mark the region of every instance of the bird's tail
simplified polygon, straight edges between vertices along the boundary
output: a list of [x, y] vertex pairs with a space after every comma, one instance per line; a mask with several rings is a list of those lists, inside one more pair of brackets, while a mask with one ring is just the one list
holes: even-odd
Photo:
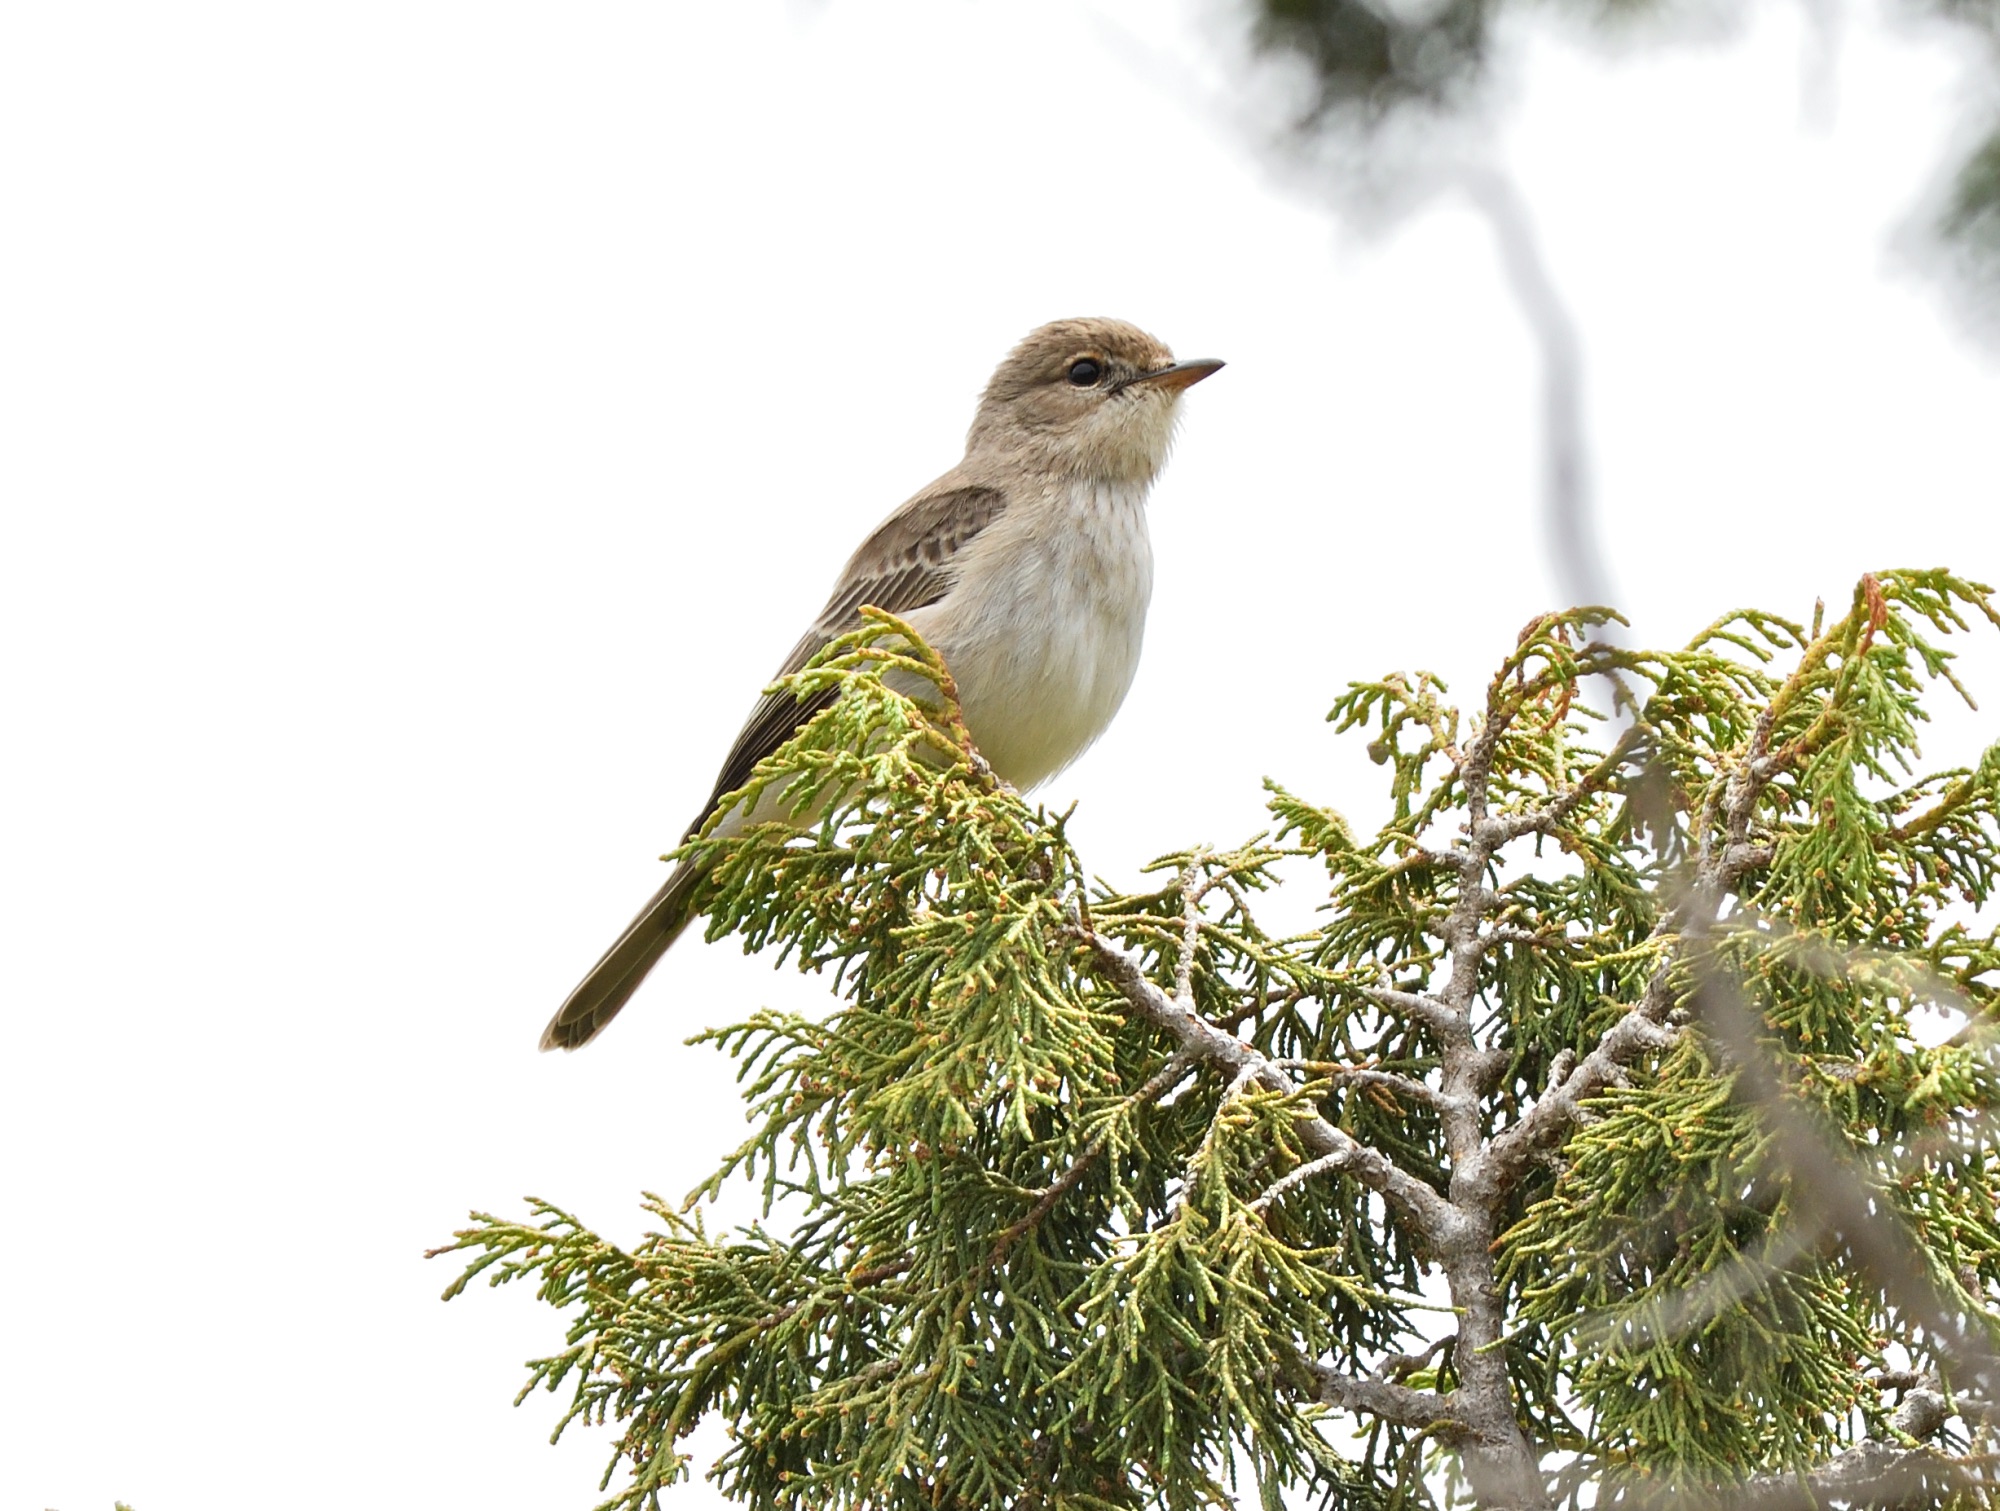
[[540, 1042], [541, 1051], [577, 1049], [594, 1038], [618, 1012], [691, 920], [689, 902], [700, 871], [683, 861], [568, 997], [546, 1028]]

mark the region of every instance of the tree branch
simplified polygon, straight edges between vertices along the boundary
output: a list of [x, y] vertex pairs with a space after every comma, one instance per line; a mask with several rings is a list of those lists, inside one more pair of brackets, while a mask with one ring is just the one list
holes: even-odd
[[[1146, 976], [1136, 957], [1096, 933], [1086, 922], [1073, 921], [1072, 934], [1089, 949], [1101, 974], [1117, 988], [1134, 1014], [1168, 1034], [1184, 1052], [1234, 1078], [1243, 1077], [1261, 1089], [1285, 1095], [1297, 1094], [1300, 1085], [1253, 1046], [1220, 1030], [1163, 991]], [[1384, 1197], [1426, 1238], [1436, 1243], [1455, 1227], [1455, 1213], [1430, 1185], [1405, 1171], [1380, 1152], [1362, 1144], [1320, 1116], [1306, 1116], [1297, 1125], [1302, 1141], [1315, 1155], [1335, 1161], [1327, 1167], [1348, 1175]]]
[[1667, 959], [1657, 966], [1644, 994], [1573, 1067], [1560, 1083], [1551, 1088], [1515, 1123], [1492, 1140], [1488, 1156], [1494, 1176], [1504, 1187], [1517, 1179], [1527, 1166], [1559, 1144], [1584, 1116], [1582, 1104], [1624, 1080], [1624, 1071], [1646, 1051], [1664, 1049], [1679, 1035], [1664, 1022], [1676, 999], [1670, 983], [1673, 960]]
[[1459, 1019], [1442, 1001], [1428, 994], [1409, 992], [1387, 987], [1361, 988], [1369, 999], [1388, 1009], [1416, 1019], [1441, 1037], [1456, 1033], [1460, 1026]]
[[1936, 1382], [1913, 1377], [1878, 1380], [1886, 1389], [1892, 1382], [1907, 1391], [1888, 1425], [1900, 1442], [1869, 1438], [1804, 1474], [1754, 1476], [1730, 1501], [1731, 1511], [1819, 1511], [1834, 1500], [1852, 1506], [1892, 1506], [1940, 1503], [1952, 1490], [1974, 1489], [1982, 1480], [1979, 1469], [1928, 1445], [1955, 1413], [1949, 1401], [1933, 1387]]
[[1410, 1098], [1440, 1109], [1446, 1105], [1441, 1093], [1428, 1083], [1400, 1073], [1371, 1068], [1336, 1069], [1325, 1077], [1336, 1086], [1372, 1086], [1386, 1090], [1397, 1096]]
[[1348, 1411], [1369, 1413], [1391, 1423], [1415, 1430], [1439, 1432], [1457, 1438], [1469, 1428], [1448, 1399], [1433, 1392], [1413, 1389], [1385, 1378], [1356, 1376], [1328, 1365], [1301, 1358], [1300, 1363], [1313, 1376], [1318, 1403]]

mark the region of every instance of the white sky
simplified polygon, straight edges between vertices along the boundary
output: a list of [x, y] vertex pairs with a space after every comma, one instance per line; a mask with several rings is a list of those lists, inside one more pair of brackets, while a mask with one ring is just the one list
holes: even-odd
[[[544, 1019], [646, 894], [750, 702], [865, 528], [955, 459], [978, 387], [1012, 341], [1049, 317], [1116, 313], [1229, 370], [1197, 391], [1153, 512], [1159, 571], [1146, 663], [1112, 733], [1048, 790], [1098, 871], [1125, 880], [1153, 853], [1259, 828], [1264, 773], [1373, 820], [1379, 774], [1319, 722], [1345, 679], [1424, 664], [1471, 693], [1522, 623], [1554, 599], [1536, 515], [1536, 361], [1479, 220], [1441, 204], [1376, 242], [1352, 242], [1197, 89], [1207, 33], [1174, 6], [1029, 4], [189, 4], [11, 6], [0, 20], [0, 486], [8, 505], [0, 587], [8, 725], [1, 1133], [9, 1208], [0, 1254], [0, 1507], [174, 1511], [449, 1504], [591, 1506], [603, 1435], [546, 1447], [550, 1401], [509, 1409], [524, 1358], [557, 1346], [560, 1322], [523, 1291], [437, 1304], [450, 1268], [418, 1259], [473, 1207], [516, 1214], [531, 1191], [631, 1239], [640, 1188], [681, 1194], [740, 1133], [729, 1067], [681, 1038], [762, 1004], [818, 1007], [826, 988], [717, 946], [683, 943], [601, 1045], [566, 1059], [533, 1052]], [[1957, 123], [1958, 71], [1934, 41], [1845, 27], [1827, 124], [1802, 130], [1808, 36], [1783, 8], [1728, 46], [1635, 63], [1536, 41], [1496, 144], [1521, 181], [1584, 335], [1603, 532], [1642, 638], [1674, 639], [1744, 601], [1806, 616], [1870, 566], [1945, 561], [1993, 580], [2000, 366], [1964, 341], [1888, 250]], [[1969, 675], [2000, 708], [2000, 636], [1987, 634]], [[1992, 714], [1949, 720], [1938, 751], [1964, 754]]]

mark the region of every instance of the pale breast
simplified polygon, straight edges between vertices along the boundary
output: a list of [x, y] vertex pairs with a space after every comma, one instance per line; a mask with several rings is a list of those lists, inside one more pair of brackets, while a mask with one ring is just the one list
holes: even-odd
[[1075, 482], [1035, 499], [1021, 499], [973, 545], [951, 594], [911, 620], [942, 652], [958, 683], [969, 729], [981, 751], [1003, 778], [1025, 790], [1072, 762], [1101, 734], [1122, 703], [1137, 669], [1152, 581], [1152, 560], [1141, 485]]

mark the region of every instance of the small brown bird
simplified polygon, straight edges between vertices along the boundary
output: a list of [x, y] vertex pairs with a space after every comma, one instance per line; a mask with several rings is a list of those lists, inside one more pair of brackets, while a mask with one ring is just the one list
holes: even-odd
[[[798, 670], [831, 639], [858, 626], [863, 604], [904, 617], [941, 654], [957, 685], [968, 731], [998, 776], [1025, 791], [1069, 764], [1097, 738], [1117, 711], [1136, 671], [1153, 574], [1144, 502], [1170, 447], [1180, 393], [1224, 365], [1216, 360], [1175, 361], [1165, 345], [1125, 321], [1096, 318], [1054, 322], [1035, 330], [1002, 361], [983, 393], [960, 464], [901, 505], [869, 536], [846, 565], [826, 606], [780, 667], [778, 677]], [[543, 1034], [541, 1049], [576, 1049], [602, 1030], [686, 926], [696, 870], [683, 861], [566, 1000]], [[818, 709], [783, 691], [761, 697], [736, 741], [689, 835]]]

